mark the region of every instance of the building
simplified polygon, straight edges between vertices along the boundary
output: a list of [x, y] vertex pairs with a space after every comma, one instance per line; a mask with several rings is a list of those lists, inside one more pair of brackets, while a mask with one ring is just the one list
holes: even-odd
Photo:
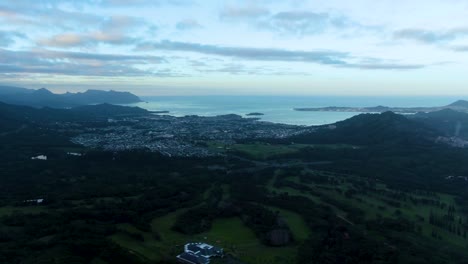
[[223, 249], [218, 247], [213, 246], [205, 243], [189, 243], [184, 246], [184, 252], [176, 257], [180, 263], [191, 264], [210, 264], [210, 258], [215, 257], [223, 257]]
[[39, 199], [35, 199], [25, 200], [24, 203], [33, 204], [42, 204], [44, 201], [45, 200], [41, 198]]
[[31, 160], [45, 160], [43, 161], [47, 160], [47, 156], [43, 155], [38, 155], [40, 156], [32, 157], [31, 156]]

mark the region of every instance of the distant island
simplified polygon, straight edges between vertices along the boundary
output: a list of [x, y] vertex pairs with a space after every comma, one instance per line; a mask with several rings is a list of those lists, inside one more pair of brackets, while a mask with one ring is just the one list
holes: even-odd
[[434, 112], [447, 109], [468, 113], [468, 101], [463, 100], [459, 100], [455, 102], [446, 106], [434, 107], [390, 107], [386, 106], [364, 107], [339, 107], [335, 106], [316, 108], [294, 108], [295, 111], [300, 111], [323, 112], [349, 112], [372, 113], [381, 113], [390, 111], [395, 113], [404, 114], [413, 114], [421, 112]]
[[265, 114], [258, 112], [254, 112], [246, 114], [246, 116], [262, 116]]
[[82, 93], [73, 93], [57, 94], [53, 93], [47, 89], [43, 88], [36, 90], [17, 87], [5, 86], [0, 86], [0, 101], [3, 102], [13, 104], [37, 107], [44, 107], [67, 108], [85, 105], [98, 104], [126, 104], [142, 102], [142, 100], [137, 96], [128, 92], [107, 91], [93, 90], [88, 90]]
[[170, 113], [170, 111], [162, 110], [159, 110], [155, 111], [149, 111], [150, 113], [155, 114], [166, 114]]

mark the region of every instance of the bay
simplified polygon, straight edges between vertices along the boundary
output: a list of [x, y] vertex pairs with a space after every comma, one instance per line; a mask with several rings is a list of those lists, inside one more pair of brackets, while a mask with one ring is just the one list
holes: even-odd
[[311, 112], [295, 111], [294, 108], [309, 107], [325, 107], [329, 106], [350, 107], [367, 107], [381, 105], [395, 107], [430, 107], [447, 105], [457, 100], [467, 98], [453, 97], [396, 97], [344, 96], [232, 96], [161, 96], [159, 97], [142, 97], [143, 102], [130, 105], [137, 106], [152, 111], [169, 111], [168, 115], [179, 116], [193, 115], [204, 116], [212, 116], [230, 114], [237, 114], [246, 117], [250, 113], [256, 112], [265, 114], [261, 116], [255, 116], [264, 121], [279, 123], [298, 125], [320, 125], [329, 124], [344, 120], [360, 113], [353, 112]]

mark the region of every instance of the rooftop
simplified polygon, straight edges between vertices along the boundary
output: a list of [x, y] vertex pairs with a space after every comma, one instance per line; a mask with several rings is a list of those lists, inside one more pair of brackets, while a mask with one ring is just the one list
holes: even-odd
[[177, 256], [178, 260], [183, 263], [196, 264], [210, 264], [210, 257], [218, 257], [223, 255], [223, 249], [218, 247], [213, 246], [205, 243], [187, 243], [184, 247], [184, 253]]

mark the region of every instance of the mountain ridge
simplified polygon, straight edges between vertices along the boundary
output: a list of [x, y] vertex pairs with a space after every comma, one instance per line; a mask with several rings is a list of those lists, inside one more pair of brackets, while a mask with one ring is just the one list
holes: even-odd
[[296, 136], [290, 139], [298, 143], [321, 143], [334, 144], [338, 143], [364, 145], [393, 143], [410, 144], [423, 144], [433, 141], [440, 134], [433, 128], [428, 126], [424, 123], [409, 119], [402, 115], [388, 111], [383, 113], [375, 114], [366, 113], [358, 115], [334, 124], [318, 127], [316, 131]]
[[47, 107], [39, 108], [28, 106], [8, 104], [6, 103], [0, 102], [0, 124], [0, 133], [8, 130], [12, 130], [26, 124], [50, 122], [69, 121], [81, 121], [100, 120], [117, 117], [128, 116], [139, 116], [148, 115], [151, 113], [144, 109], [136, 107], [123, 106], [107, 104], [103, 104], [80, 106], [68, 109]]
[[112, 90], [108, 91], [94, 90], [88, 90], [84, 92], [74, 93], [56, 94], [45, 88], [37, 89], [38, 90], [9, 86], [0, 86], [0, 101], [11, 104], [22, 105], [37, 107], [43, 107], [66, 108], [84, 105], [99, 104], [109, 103], [107, 104], [126, 104], [142, 102], [142, 100], [137, 96], [129, 92], [120, 92]]

